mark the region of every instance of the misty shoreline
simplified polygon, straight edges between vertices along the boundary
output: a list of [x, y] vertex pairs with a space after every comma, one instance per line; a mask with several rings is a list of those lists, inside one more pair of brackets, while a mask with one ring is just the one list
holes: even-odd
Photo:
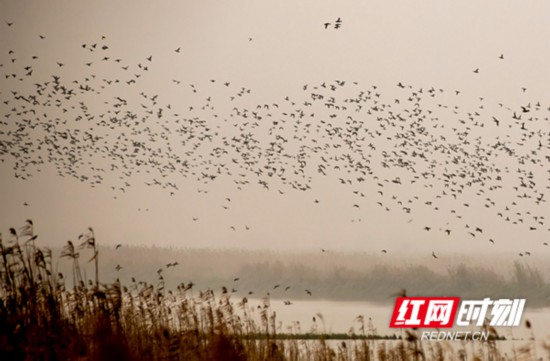
[[[442, 255], [440, 259], [427, 262], [422, 257], [368, 253], [336, 252], [332, 251], [300, 252], [263, 251], [133, 246], [123, 245], [116, 249], [111, 246], [99, 247], [101, 255], [99, 265], [100, 278], [107, 282], [118, 280], [128, 287], [135, 283], [145, 282], [156, 285], [161, 277], [167, 290], [192, 283], [197, 290], [211, 289], [217, 292], [225, 287], [234, 298], [261, 298], [267, 295], [272, 299], [291, 300], [364, 301], [379, 304], [389, 304], [406, 289], [407, 296], [457, 296], [463, 298], [477, 299], [486, 297], [497, 298], [527, 298], [526, 307], [532, 309], [550, 307], [550, 284], [547, 280], [549, 276], [542, 259], [533, 257], [530, 262], [496, 257], [479, 258]], [[84, 279], [92, 279], [91, 264], [82, 261]], [[70, 268], [70, 263], [60, 259], [57, 263], [59, 272], [66, 273]], [[87, 261], [89, 256], [82, 250], [81, 260]], [[60, 249], [54, 248], [53, 255], [59, 254]]]

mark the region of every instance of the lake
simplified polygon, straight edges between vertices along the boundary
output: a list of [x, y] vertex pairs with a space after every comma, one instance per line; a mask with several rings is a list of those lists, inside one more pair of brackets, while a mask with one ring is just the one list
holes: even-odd
[[[363, 316], [365, 327], [365, 332], [369, 335], [369, 319], [378, 335], [400, 335], [400, 329], [391, 329], [389, 325], [394, 303], [394, 300], [389, 300], [387, 305], [376, 304], [367, 302], [353, 302], [318, 300], [302, 300], [294, 301], [289, 305], [285, 305], [284, 300], [272, 300], [270, 302], [270, 310], [276, 313], [278, 332], [304, 333], [308, 332], [327, 333], [348, 333], [353, 326], [355, 333], [360, 334], [361, 324], [358, 320], [358, 316]], [[548, 354], [543, 348], [543, 341], [550, 343], [550, 309], [524, 309], [521, 326], [515, 327], [503, 327], [497, 328], [497, 332], [508, 340], [515, 340], [499, 342], [498, 347], [512, 355], [515, 350], [530, 344], [530, 339], [535, 338], [538, 356]], [[256, 306], [264, 304], [261, 299], [249, 299], [249, 305], [255, 309], [254, 313], [259, 321], [259, 311]], [[453, 330], [465, 330], [478, 331], [480, 328], [454, 327]], [[531, 323], [531, 330], [525, 326], [526, 319]], [[240, 299], [235, 298], [232, 302], [236, 305]], [[456, 341], [455, 346], [461, 345]]]
[[[389, 325], [393, 309], [394, 300], [388, 300], [388, 305], [379, 304], [368, 302], [342, 301], [316, 300], [298, 300], [289, 305], [285, 305], [284, 300], [270, 299], [270, 309], [276, 313], [277, 322], [281, 322], [283, 332], [288, 327], [293, 327], [299, 322], [303, 332], [308, 332], [310, 328], [316, 326], [318, 332], [335, 333], [347, 333], [353, 326], [357, 332], [360, 325], [357, 316], [363, 316], [366, 326], [369, 319], [379, 335], [390, 335], [399, 333], [398, 329], [391, 329]], [[528, 338], [531, 332], [523, 326], [527, 319], [531, 323], [533, 331], [537, 337], [550, 336], [550, 309], [524, 309], [521, 327], [502, 327], [497, 329], [507, 338]], [[263, 304], [261, 299], [249, 299], [249, 306], [257, 306]], [[238, 299], [232, 299], [236, 305]], [[469, 329], [463, 327], [460, 329]]]

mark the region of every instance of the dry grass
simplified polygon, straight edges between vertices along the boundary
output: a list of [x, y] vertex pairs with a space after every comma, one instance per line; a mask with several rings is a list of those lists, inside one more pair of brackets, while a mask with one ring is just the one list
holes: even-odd
[[[405, 340], [377, 341], [366, 338], [368, 327], [361, 327], [358, 334], [350, 335], [350, 339], [341, 341], [327, 340], [321, 333], [313, 341], [281, 335], [276, 322], [276, 312], [271, 309], [268, 297], [258, 309], [252, 308], [245, 297], [234, 306], [225, 287], [217, 294], [211, 290], [197, 291], [192, 283], [181, 284], [173, 291], [165, 289], [162, 271], [158, 272], [156, 284], [134, 281], [126, 287], [118, 281], [108, 284], [101, 283], [98, 275], [99, 253], [93, 230], [89, 229], [79, 237], [79, 247], [69, 241], [61, 254], [62, 261], [71, 263], [72, 274], [68, 276], [55, 272], [51, 250], [37, 246], [31, 220], [18, 230], [11, 228], [8, 240], [0, 239], [0, 351], [2, 360], [255, 360], [381, 360], [459, 360], [470, 359], [499, 360], [504, 359], [494, 342], [481, 344], [473, 354], [437, 343], [422, 344], [414, 333], [407, 333]], [[95, 266], [95, 279], [87, 282], [82, 275], [80, 261], [84, 254]], [[292, 333], [302, 333], [299, 328]]]

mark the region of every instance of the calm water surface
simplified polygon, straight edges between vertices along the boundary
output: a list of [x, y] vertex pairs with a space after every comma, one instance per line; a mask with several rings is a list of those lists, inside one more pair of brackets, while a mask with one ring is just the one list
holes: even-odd
[[[393, 308], [393, 300], [389, 300], [387, 305], [364, 302], [345, 302], [339, 301], [309, 300], [294, 301], [289, 305], [285, 305], [284, 300], [271, 300], [270, 301], [270, 310], [276, 313], [277, 324], [281, 332], [299, 332], [308, 332], [312, 331], [332, 333], [348, 333], [352, 327], [358, 334], [361, 323], [358, 316], [364, 317], [365, 332], [369, 333], [369, 319], [372, 327], [381, 335], [388, 335], [399, 334], [399, 330], [388, 328]], [[505, 327], [497, 329], [499, 333], [509, 339], [527, 339], [533, 336], [540, 340], [547, 339], [550, 343], [550, 309], [526, 309], [523, 314], [521, 326], [517, 327]], [[256, 307], [263, 304], [262, 299], [249, 299], [249, 305], [256, 309], [254, 313], [259, 318], [259, 311]], [[533, 327], [529, 330], [525, 325], [527, 319]], [[456, 330], [469, 330], [463, 327]], [[233, 303], [239, 302], [235, 298]], [[470, 330], [477, 330], [475, 327]]]
[[[393, 308], [393, 300], [389, 300], [387, 305], [375, 304], [367, 302], [349, 302], [316, 300], [308, 301], [294, 301], [289, 305], [285, 305], [284, 300], [270, 300], [270, 310], [276, 313], [278, 332], [285, 332], [302, 333], [309, 332], [348, 333], [352, 327], [357, 334], [363, 333], [359, 330], [361, 326], [358, 316], [362, 316], [364, 320], [365, 330], [367, 334], [375, 329], [378, 335], [400, 335], [401, 330], [388, 328]], [[550, 309], [526, 309], [523, 314], [521, 326], [501, 328], [496, 330], [510, 341], [500, 341], [497, 346], [505, 356], [506, 360], [517, 360], [522, 359], [520, 349], [530, 348], [532, 352], [527, 359], [550, 360], [550, 354], [544, 346], [545, 342], [550, 345]], [[473, 355], [475, 350], [479, 350], [482, 346], [478, 341], [453, 341], [445, 344], [456, 351], [461, 348], [468, 350], [468, 355]], [[249, 299], [249, 305], [258, 321], [260, 320], [260, 310], [256, 307], [263, 305], [263, 301], [259, 299]], [[435, 341], [426, 341], [422, 343], [426, 351], [435, 344]], [[398, 341], [375, 341], [375, 344], [380, 346], [385, 342], [391, 344]], [[332, 340], [328, 342], [336, 348], [341, 341]], [[525, 326], [526, 319], [531, 323], [531, 330]], [[465, 331], [469, 328], [457, 328], [455, 330]], [[238, 301], [237, 297], [233, 301], [236, 307]], [[477, 328], [472, 327], [468, 330], [477, 331]]]

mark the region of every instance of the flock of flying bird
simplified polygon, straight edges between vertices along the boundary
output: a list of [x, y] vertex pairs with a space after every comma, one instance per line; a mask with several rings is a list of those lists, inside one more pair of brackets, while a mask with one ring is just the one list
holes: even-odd
[[[74, 48], [86, 60], [79, 64], [59, 60], [45, 65], [40, 54], [24, 57], [12, 49], [1, 50], [0, 65], [2, 88], [0, 97], [0, 162], [9, 164], [15, 177], [26, 180], [47, 167], [54, 167], [60, 177], [72, 177], [92, 187], [109, 185], [116, 195], [123, 193], [137, 181], [176, 195], [182, 178], [196, 181], [203, 193], [211, 182], [232, 182], [235, 188], [259, 187], [272, 192], [312, 191], [318, 178], [326, 177], [355, 200], [350, 206], [358, 216], [352, 222], [361, 222], [361, 211], [373, 205], [381, 212], [397, 212], [405, 214], [431, 214], [429, 224], [421, 225], [420, 232], [439, 232], [442, 238], [452, 236], [498, 245], [498, 240], [490, 234], [491, 230], [474, 223], [469, 215], [474, 211], [486, 217], [484, 223], [497, 230], [504, 222], [538, 234], [539, 246], [548, 246], [545, 238], [550, 230], [545, 218], [545, 193], [550, 186], [549, 107], [536, 100], [527, 100], [527, 89], [518, 89], [518, 105], [492, 104], [481, 97], [467, 101], [463, 92], [432, 87], [417, 87], [397, 81], [387, 92], [377, 85], [363, 86], [357, 82], [338, 80], [304, 85], [298, 94], [252, 104], [250, 88], [233, 85], [232, 81], [209, 79], [200, 84], [190, 84], [181, 79], [170, 79], [170, 93], [181, 94], [181, 102], [172, 103], [140, 86], [154, 68], [158, 56], [148, 54], [137, 60], [117, 56], [105, 35]], [[185, 56], [181, 46], [168, 50], [169, 56]], [[519, 256], [532, 254], [518, 248]], [[48, 36], [37, 35], [41, 41], [48, 41]], [[494, 61], [506, 61], [501, 53]], [[322, 200], [317, 197], [311, 201], [319, 205]], [[68, 76], [77, 69], [79, 77]], [[232, 201], [228, 196], [224, 208]]]

